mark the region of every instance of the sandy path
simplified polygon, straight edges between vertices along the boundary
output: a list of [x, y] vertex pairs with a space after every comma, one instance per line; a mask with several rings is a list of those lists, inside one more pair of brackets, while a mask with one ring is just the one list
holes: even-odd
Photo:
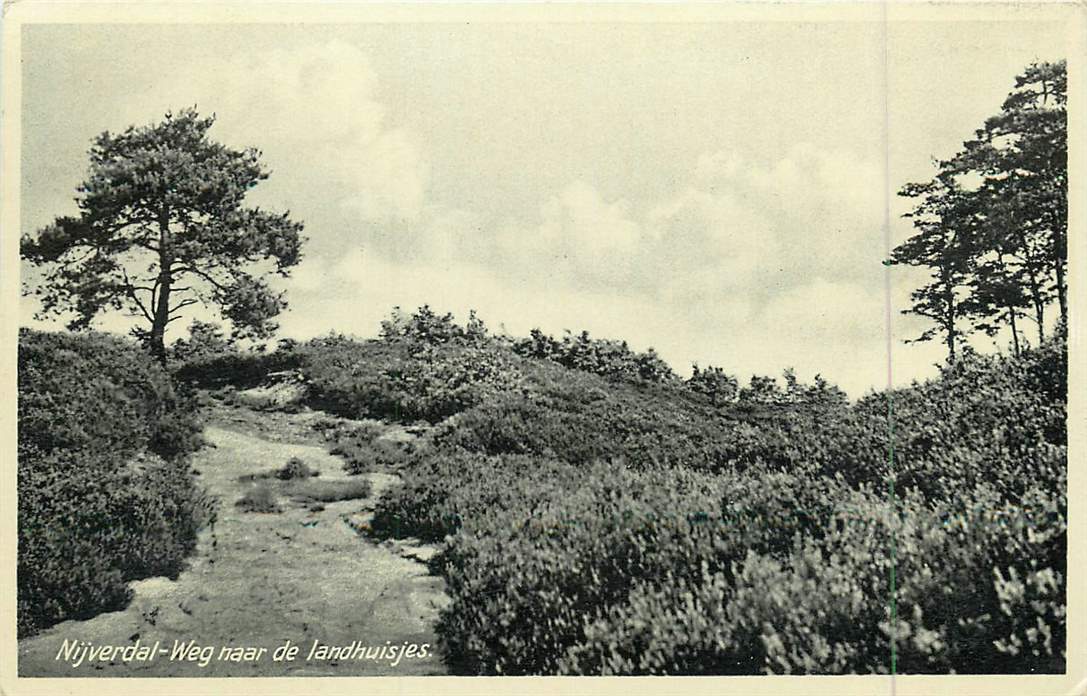
[[[252, 484], [239, 482], [237, 477], [280, 467], [293, 455], [321, 471], [321, 479], [344, 479], [340, 460], [315, 446], [275, 442], [226, 429], [209, 427], [205, 434], [214, 447], [204, 448], [193, 459], [202, 484], [222, 500], [216, 528], [204, 532], [190, 566], [176, 581], [154, 578], [134, 583], [135, 597], [127, 609], [82, 621], [67, 621], [19, 643], [20, 676], [235, 676], [416, 675], [445, 673], [432, 628], [444, 596], [441, 579], [427, 574], [425, 565], [358, 536], [344, 518], [364, 519], [377, 496], [395, 477], [369, 473], [375, 490], [369, 499], [329, 503], [323, 511], [312, 512], [303, 504], [281, 499], [282, 514], [240, 513], [233, 504]], [[85, 641], [92, 645], [157, 646], [165, 651], [146, 661], [115, 659], [72, 666], [72, 662], [56, 659], [65, 641]], [[373, 658], [307, 659], [315, 641], [337, 647], [352, 644], [370, 646]], [[428, 644], [429, 657], [404, 657], [393, 667], [393, 659], [377, 657], [377, 647]], [[206, 653], [194, 660], [169, 659], [177, 641], [214, 649], [206, 666], [199, 666]], [[300, 648], [293, 660], [272, 660], [274, 650], [289, 641]], [[260, 656], [224, 653], [222, 647], [266, 647]]]

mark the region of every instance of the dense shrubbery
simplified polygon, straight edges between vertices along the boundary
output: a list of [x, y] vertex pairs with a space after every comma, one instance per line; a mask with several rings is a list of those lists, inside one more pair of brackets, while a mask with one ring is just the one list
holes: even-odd
[[243, 512], [276, 514], [282, 512], [276, 492], [268, 482], [262, 482], [251, 489], [235, 502], [235, 506]]
[[528, 338], [512, 341], [512, 349], [523, 356], [552, 361], [569, 368], [613, 378], [637, 379], [655, 382], [676, 381], [676, 375], [651, 347], [646, 353], [633, 352], [625, 341], [591, 338], [587, 330], [577, 334], [566, 332], [561, 341], [534, 328]]
[[561, 397], [533, 391], [528, 394], [504, 394], [464, 413], [453, 423], [441, 428], [434, 438], [442, 446], [486, 454], [529, 454], [553, 457], [573, 463], [587, 463], [597, 459], [621, 459], [638, 468], [660, 464], [686, 465], [697, 468], [714, 468], [724, 461], [731, 423], [707, 413], [704, 420], [696, 417], [697, 412], [654, 410], [652, 397], [640, 398], [638, 394], [590, 392], [572, 392]]
[[512, 366], [511, 357], [502, 351], [470, 345], [454, 344], [438, 348], [428, 343], [400, 340], [364, 342], [333, 336], [312, 341], [297, 349], [302, 356], [302, 370], [308, 385], [308, 403], [335, 414], [352, 418], [384, 418], [405, 422], [420, 420], [436, 422], [483, 402], [488, 397], [517, 388], [518, 375]]
[[[439, 562], [453, 600], [442, 616], [440, 632], [457, 672], [486, 674], [583, 673], [647, 674], [876, 673], [889, 670], [889, 640], [895, 634], [899, 672], [1061, 672], [1064, 665], [1066, 548], [1065, 347], [1056, 341], [1017, 358], [972, 356], [946, 369], [939, 379], [863, 399], [851, 407], [826, 385], [799, 386], [786, 375], [785, 399], [746, 398], [723, 410], [688, 390], [609, 385], [592, 375], [550, 374], [544, 364], [524, 371], [523, 389], [469, 409], [440, 427], [406, 470], [403, 484], [382, 496], [373, 525], [378, 534], [447, 540]], [[896, 622], [892, 627], [888, 588], [892, 563], [898, 578]], [[894, 413], [895, 463], [888, 461], [888, 399]], [[899, 476], [895, 498], [887, 496], [891, 470]]]
[[302, 460], [297, 457], [291, 457], [285, 465], [274, 472], [276, 478], [282, 480], [306, 479], [312, 477], [318, 476], [320, 472], [311, 468]]
[[232, 350], [222, 353], [200, 355], [179, 363], [172, 369], [178, 382], [208, 389], [214, 389], [228, 386], [242, 389], [256, 386], [265, 381], [270, 373], [299, 368], [302, 357], [288, 349], [269, 352], [242, 351]]
[[[374, 427], [331, 433], [352, 472], [397, 465], [404, 480], [380, 498], [371, 528], [378, 534], [446, 542], [435, 564], [445, 574], [452, 599], [438, 627], [457, 671], [468, 673], [866, 673], [887, 671], [893, 633], [901, 672], [1060, 672], [1065, 662], [1066, 358], [1064, 342], [1053, 341], [1017, 357], [965, 355], [935, 380], [848, 403], [842, 392], [821, 379], [804, 385], [787, 369], [783, 383], [757, 376], [744, 386], [718, 368], [699, 369], [685, 382], [620, 343], [569, 335], [561, 342], [536, 331], [524, 341], [492, 336], [474, 315], [465, 328], [425, 307], [412, 316], [395, 313], [374, 342], [331, 336], [271, 353], [292, 360], [306, 380], [308, 404], [342, 416], [439, 423], [421, 443], [407, 448], [380, 440]], [[887, 593], [892, 564], [899, 582], [894, 626]], [[896, 497], [887, 495], [894, 473]]]
[[178, 338], [170, 347], [168, 353], [170, 369], [177, 381], [182, 384], [205, 389], [218, 389], [226, 387], [244, 389], [256, 386], [265, 381], [269, 374], [298, 368], [302, 357], [295, 352], [296, 342], [289, 339], [281, 340], [277, 350], [269, 351], [262, 349], [241, 350], [233, 337], [225, 337], [222, 330], [217, 324], [196, 320], [190, 325], [188, 338]]
[[[185, 556], [193, 549], [198, 528], [213, 518], [213, 503], [194, 487], [185, 456], [199, 445], [199, 428], [185, 399], [174, 392], [167, 376], [149, 356], [126, 341], [102, 335], [70, 335], [21, 330], [19, 346], [19, 416], [18, 505], [19, 511], [18, 630], [21, 637], [63, 620], [86, 617], [123, 606], [129, 596], [127, 581], [152, 575], [176, 575]], [[143, 457], [143, 466], [130, 465], [136, 456]]]
[[425, 305], [411, 316], [395, 309], [391, 317], [383, 322], [379, 340], [359, 341], [334, 335], [271, 354], [286, 354], [297, 360], [308, 385], [310, 405], [347, 417], [385, 418], [403, 422], [422, 420], [436, 422], [503, 395], [524, 393], [524, 378], [537, 365], [554, 363], [571, 369], [641, 384], [662, 383], [682, 384], [663, 361], [651, 350], [641, 354], [631, 351], [623, 342], [593, 339], [586, 332], [557, 341], [535, 330], [530, 338], [519, 341], [491, 335], [484, 324], [472, 311], [465, 326], [458, 325], [450, 314], [439, 315]]
[[921, 488], [930, 496], [941, 498], [951, 495], [962, 486], [972, 487], [984, 481], [993, 484], [1003, 496], [1015, 502], [1032, 482], [1055, 481], [1065, 472], [1066, 440], [1067, 361], [1065, 341], [1051, 341], [1018, 357], [966, 355], [944, 371], [940, 379], [889, 394], [876, 394], [861, 400], [854, 410], [861, 416], [885, 422], [890, 397], [894, 415], [896, 468], [900, 485]]
[[149, 358], [126, 342], [103, 334], [82, 336], [24, 330], [20, 331], [18, 366], [19, 410], [19, 448], [31, 446], [44, 453], [59, 449], [101, 452], [124, 459], [150, 443], [166, 456], [189, 451], [196, 446], [199, 429], [184, 398], [172, 389], [167, 375]]
[[382, 340], [391, 342], [404, 341], [435, 346], [453, 343], [457, 344], [478, 345], [487, 343], [491, 337], [484, 323], [476, 314], [473, 309], [470, 313], [466, 325], [462, 327], [456, 323], [452, 314], [437, 315], [428, 305], [424, 305], [411, 315], [406, 315], [399, 307], [395, 307], [390, 317], [382, 322], [380, 335]]

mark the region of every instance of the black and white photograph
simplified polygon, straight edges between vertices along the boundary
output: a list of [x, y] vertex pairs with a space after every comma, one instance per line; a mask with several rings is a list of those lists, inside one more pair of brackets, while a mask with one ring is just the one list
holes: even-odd
[[4, 380], [11, 427], [4, 430], [5, 635], [3, 693], [73, 693], [70, 679], [152, 678], [277, 677], [266, 693], [347, 688], [349, 693], [445, 693], [448, 677], [588, 677], [574, 682], [454, 681], [457, 689], [644, 690], [633, 676], [726, 678], [653, 683], [674, 693], [1081, 694], [1086, 685], [1081, 520], [1082, 481], [1083, 177], [1083, 5], [977, 4], [374, 5], [340, 3], [156, 6], [28, 3], [4, 6]]

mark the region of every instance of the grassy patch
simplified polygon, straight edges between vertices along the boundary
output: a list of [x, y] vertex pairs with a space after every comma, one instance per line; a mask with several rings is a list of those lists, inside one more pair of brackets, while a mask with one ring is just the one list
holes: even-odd
[[371, 482], [367, 479], [353, 479], [345, 481], [337, 481], [295, 480], [288, 485], [286, 490], [294, 499], [309, 502], [327, 503], [347, 500], [367, 498], [371, 492]]
[[243, 483], [248, 483], [276, 478], [282, 481], [289, 481], [299, 479], [306, 479], [319, 476], [321, 471], [309, 467], [306, 463], [297, 457], [291, 457], [284, 467], [268, 471], [241, 475], [237, 480]]
[[242, 512], [272, 513], [278, 513], [282, 511], [277, 501], [277, 496], [274, 490], [267, 484], [260, 484], [251, 490], [235, 503]]

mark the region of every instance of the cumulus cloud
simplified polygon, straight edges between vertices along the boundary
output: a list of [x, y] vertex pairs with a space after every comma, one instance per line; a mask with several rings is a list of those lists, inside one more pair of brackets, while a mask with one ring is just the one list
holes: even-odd
[[727, 191], [744, 200], [752, 209], [763, 211], [773, 222], [772, 236], [778, 246], [766, 257], [777, 261], [779, 269], [797, 282], [814, 277], [859, 279], [878, 272], [883, 253], [883, 222], [885, 199], [884, 171], [877, 163], [840, 150], [822, 150], [807, 143], [792, 148], [786, 157], [771, 163], [752, 161], [734, 152], [704, 154], [699, 160], [696, 168], [699, 185], [712, 192]]
[[[1008, 77], [1053, 36], [1039, 28], [996, 62], [969, 51], [939, 91], [957, 95], [952, 101], [923, 98], [934, 90], [925, 49], [896, 68], [893, 113], [898, 124], [886, 148], [880, 138], [881, 73], [860, 69], [852, 58], [819, 74], [775, 58], [800, 35], [783, 27], [757, 32], [739, 43], [680, 33], [655, 36], [675, 60], [656, 73], [624, 30], [616, 29], [603, 64], [596, 44], [521, 32], [415, 25], [209, 27], [102, 25], [100, 29], [41, 25], [22, 37], [30, 59], [23, 65], [25, 118], [21, 220], [27, 232], [72, 209], [72, 190], [86, 166], [86, 145], [97, 132], [159, 121], [164, 111], [194, 104], [219, 117], [211, 136], [233, 147], [258, 146], [273, 176], [250, 193], [253, 204], [290, 212], [307, 226], [304, 261], [283, 284], [293, 307], [281, 322], [297, 338], [334, 329], [372, 335], [391, 306], [429, 304], [462, 313], [471, 308], [515, 331], [581, 329], [657, 348], [680, 371], [692, 360], [715, 363], [744, 377], [793, 365], [801, 376], [820, 371], [854, 393], [885, 381], [884, 288], [886, 166], [894, 167], [893, 186], [930, 175], [929, 157], [950, 153], [1006, 93]], [[903, 347], [899, 340], [919, 334], [925, 321], [899, 314], [924, 272], [894, 267], [891, 300], [895, 359], [905, 375], [929, 373], [940, 346]], [[823, 53], [840, 57], [873, 44], [870, 30], [841, 30]], [[907, 202], [890, 195], [891, 232], [896, 244], [908, 236]], [[786, 88], [762, 90], [768, 75]], [[836, 70], [852, 80], [819, 81]]]
[[[552, 331], [587, 329], [598, 335], [622, 337], [641, 349], [654, 346], [682, 372], [693, 361], [718, 364], [745, 377], [755, 372], [774, 374], [791, 365], [805, 378], [820, 372], [855, 394], [884, 379], [886, 356], [881, 227], [883, 199], [878, 169], [859, 159], [802, 145], [781, 161], [761, 164], [734, 153], [705, 155], [693, 164], [688, 182], [660, 200], [638, 202], [606, 196], [582, 178], [544, 197], [535, 217], [497, 222], [472, 211], [429, 204], [397, 248], [389, 244], [351, 250], [333, 260], [316, 264], [299, 274], [299, 287], [320, 287], [324, 299], [308, 298], [306, 312], [285, 325], [302, 334], [316, 317], [336, 315], [330, 295], [354, 308], [349, 320], [354, 331], [369, 335], [392, 306], [414, 307], [426, 303], [464, 315], [469, 308], [519, 334], [536, 326]], [[859, 175], [872, 185], [846, 185]]]
[[430, 172], [420, 144], [411, 132], [390, 123], [381, 95], [382, 85], [365, 52], [355, 44], [339, 40], [301, 46], [260, 48], [185, 66], [167, 80], [156, 81], [147, 89], [126, 94], [117, 107], [116, 127], [159, 121], [164, 110], [196, 105], [201, 113], [215, 113], [218, 118], [210, 136], [233, 147], [255, 146], [262, 151], [264, 163], [272, 169], [272, 177], [251, 194], [253, 200], [271, 207], [281, 207], [285, 202], [307, 219], [320, 220], [346, 216], [371, 224], [417, 220], [423, 210]]
[[279, 169], [313, 187], [315, 182], [341, 196], [339, 203], [366, 221], [417, 220], [423, 209], [428, 172], [417, 143], [409, 132], [386, 124], [386, 110], [378, 97], [379, 82], [364, 52], [355, 46], [338, 40], [294, 50], [276, 49], [237, 59], [215, 74], [219, 77], [210, 88], [216, 99], [226, 99], [219, 123], [223, 136], [240, 142], [259, 136], [263, 150], [280, 163]]
[[[525, 210], [512, 214], [468, 201], [438, 200], [431, 191], [430, 177], [454, 174], [431, 171], [423, 141], [404, 123], [394, 122], [382, 98], [383, 80], [359, 45], [334, 39], [325, 43], [247, 51], [128, 97], [118, 110], [121, 122], [144, 123], [159, 119], [163, 105], [196, 105], [219, 116], [212, 136], [232, 146], [258, 145], [274, 175], [252, 193], [254, 202], [275, 208], [289, 207], [305, 223], [310, 241], [303, 262], [283, 284], [293, 307], [281, 320], [285, 333], [299, 337], [336, 330], [372, 335], [392, 306], [414, 307], [426, 303], [463, 314], [474, 307], [488, 320], [521, 334], [536, 326], [557, 334], [566, 328], [626, 339], [639, 350], [654, 346], [682, 372], [692, 360], [718, 364], [745, 377], [753, 372], [774, 373], [791, 364], [802, 375], [820, 371], [854, 392], [872, 383], [871, 374], [886, 356], [882, 339], [883, 173], [881, 167], [852, 153], [801, 143], [776, 160], [759, 159], [740, 147], [702, 153], [667, 187], [650, 196], [636, 197], [619, 182], [582, 173], [553, 188], [534, 191]], [[855, 353], [852, 367], [840, 360], [843, 345]]]

